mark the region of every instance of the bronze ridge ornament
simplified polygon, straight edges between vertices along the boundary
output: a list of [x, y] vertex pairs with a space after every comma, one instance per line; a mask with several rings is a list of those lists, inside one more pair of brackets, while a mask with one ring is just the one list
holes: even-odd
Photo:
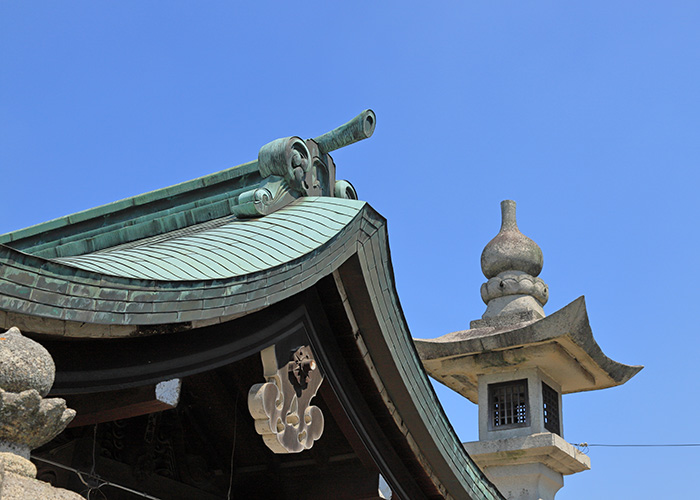
[[324, 416], [318, 407], [310, 405], [310, 400], [316, 395], [323, 378], [309, 346], [302, 346], [293, 351], [287, 363], [278, 363], [274, 345], [261, 351], [264, 375], [268, 382], [253, 385], [249, 391], [248, 400], [249, 412], [254, 419], [256, 432], [261, 435], [268, 448], [278, 454], [298, 453], [313, 446], [314, 442], [322, 435], [324, 427]]
[[376, 116], [372, 110], [365, 110], [349, 122], [317, 138], [304, 140], [296, 136], [277, 139], [263, 146], [258, 153], [257, 169], [262, 180], [256, 187], [241, 194], [236, 201], [233, 210], [238, 218], [260, 217], [271, 213], [285, 206], [300, 197], [311, 196], [324, 196], [351, 199], [358, 199], [355, 189], [347, 180], [336, 180], [336, 168], [330, 152], [367, 138], [373, 134], [376, 124]]

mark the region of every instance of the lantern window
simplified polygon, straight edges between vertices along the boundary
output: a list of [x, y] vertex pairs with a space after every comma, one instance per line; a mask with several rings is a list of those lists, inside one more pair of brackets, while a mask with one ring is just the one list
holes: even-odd
[[529, 409], [528, 400], [527, 379], [489, 385], [488, 389], [489, 397], [489, 409], [490, 413], [489, 426], [490, 430], [496, 430], [519, 427], [524, 427], [529, 425]]

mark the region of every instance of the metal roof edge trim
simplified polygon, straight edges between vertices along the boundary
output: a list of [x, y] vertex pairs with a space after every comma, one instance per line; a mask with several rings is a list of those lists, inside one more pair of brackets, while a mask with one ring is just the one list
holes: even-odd
[[[431, 384], [414, 345], [397, 293], [390, 256], [386, 225], [376, 231], [362, 246], [358, 255], [371, 306], [380, 325], [382, 342], [393, 360], [393, 366], [388, 367], [386, 363], [374, 363], [375, 367], [386, 388], [401, 419], [409, 428], [416, 443], [421, 443], [419, 460], [426, 459], [431, 465], [444, 464], [433, 470], [437, 487], [445, 489], [447, 498], [464, 498], [465, 493], [472, 499], [504, 499], [500, 493], [467, 453], [445, 413]], [[376, 339], [367, 332], [362, 332], [368, 350], [378, 353]], [[386, 383], [392, 379], [400, 380], [401, 384]], [[391, 371], [398, 371], [399, 377], [391, 376]]]
[[201, 189], [207, 188], [257, 171], [257, 159], [234, 167], [169, 186], [144, 193], [74, 213], [0, 235], [0, 244], [6, 244], [43, 233], [123, 211], [129, 209]]

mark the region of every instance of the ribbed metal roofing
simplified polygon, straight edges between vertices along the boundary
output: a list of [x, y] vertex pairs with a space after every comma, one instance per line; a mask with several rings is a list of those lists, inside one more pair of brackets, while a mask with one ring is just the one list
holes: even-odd
[[186, 229], [84, 255], [53, 259], [64, 264], [97, 273], [129, 278], [177, 281], [222, 279], [240, 276], [275, 267], [303, 256], [317, 249], [332, 238], [355, 217], [365, 203], [360, 201], [326, 197], [300, 198], [281, 210], [261, 218], [240, 220], [229, 217], [190, 227]]

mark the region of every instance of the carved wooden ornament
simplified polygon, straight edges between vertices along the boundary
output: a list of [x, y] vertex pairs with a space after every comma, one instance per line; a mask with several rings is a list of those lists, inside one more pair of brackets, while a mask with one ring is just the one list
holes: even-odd
[[323, 377], [314, 359], [310, 347], [306, 346], [296, 349], [291, 355], [291, 360], [284, 364], [278, 363], [274, 345], [260, 351], [266, 383], [256, 384], [251, 387], [248, 397], [248, 406], [250, 414], [255, 420], [256, 431], [262, 436], [265, 443], [273, 452], [279, 454], [298, 453], [313, 446], [314, 441], [320, 438], [324, 428], [324, 418], [320, 409], [309, 404], [311, 399], [315, 396], [322, 381]]

